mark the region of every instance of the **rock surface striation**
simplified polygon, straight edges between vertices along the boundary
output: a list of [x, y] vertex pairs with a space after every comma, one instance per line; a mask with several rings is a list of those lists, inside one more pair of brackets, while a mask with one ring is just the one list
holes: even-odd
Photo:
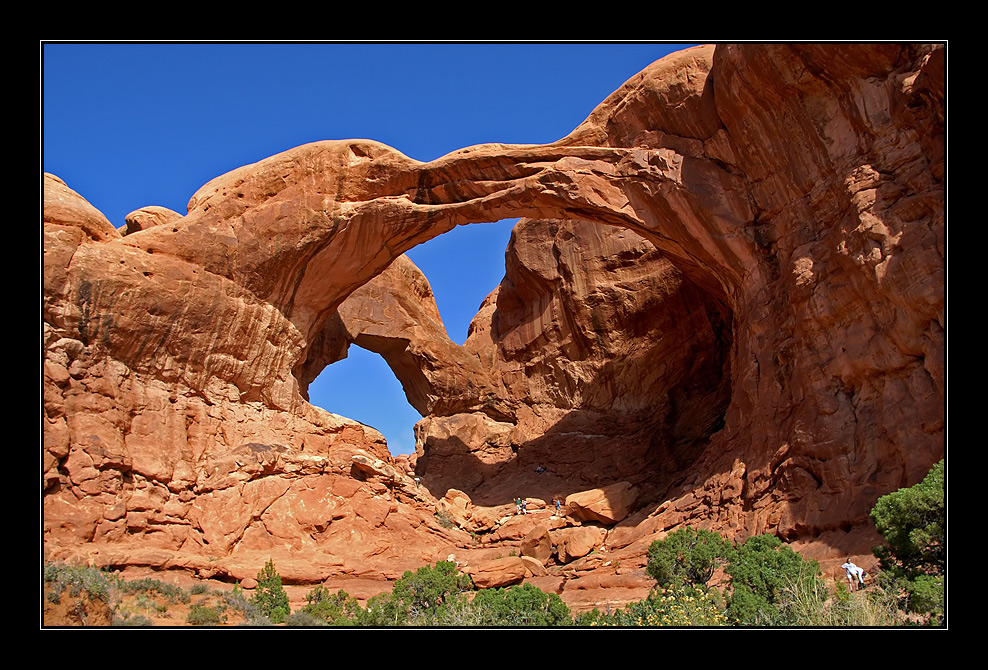
[[[702, 46], [673, 54], [632, 77], [568, 136], [547, 146], [480, 145], [422, 164], [372, 140], [328, 141], [301, 146], [216, 178], [194, 194], [184, 215], [153, 206], [136, 211], [119, 230], [55, 175], [44, 175], [43, 366], [43, 505], [45, 556], [115, 567], [138, 566], [237, 580], [253, 576], [272, 557], [287, 583], [336, 585], [361, 598], [384, 589], [404, 571], [451, 557], [486, 587], [529, 581], [579, 607], [617, 605], [643, 596], [651, 584], [643, 572], [647, 544], [684, 523], [696, 524], [738, 538], [772, 532], [823, 563], [868, 554], [876, 539], [867, 514], [879, 495], [917, 482], [945, 453], [945, 54], [939, 45], [745, 45]], [[520, 217], [507, 250], [505, 278], [481, 308], [462, 347], [448, 339], [426, 279], [403, 253], [457, 226]], [[397, 462], [376, 430], [308, 404], [307, 385], [355, 344], [384, 356], [420, 414], [415, 458]]]

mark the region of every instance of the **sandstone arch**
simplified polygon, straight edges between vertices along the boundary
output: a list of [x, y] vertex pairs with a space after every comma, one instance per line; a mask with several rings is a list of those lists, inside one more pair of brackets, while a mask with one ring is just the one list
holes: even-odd
[[[408, 504], [428, 507], [426, 494], [360, 459], [359, 477], [350, 470], [358, 451], [387, 460], [379, 435], [306, 404], [303, 386], [351, 335], [377, 347], [406, 369], [417, 407], [438, 418], [468, 415], [506, 424], [528, 408], [469, 345], [454, 351], [438, 340], [416, 351], [393, 332], [347, 322], [347, 303], [374, 289], [373, 278], [403, 271], [402, 252], [458, 225], [515, 217], [631, 230], [659, 250], [699, 297], [722, 339], [712, 351], [729, 383], [706, 386], [719, 409], [698, 453], [691, 452], [677, 475], [662, 483], [637, 527], [641, 536], [691, 519], [736, 534], [771, 532], [827, 550], [868, 547], [866, 512], [878, 494], [917, 480], [945, 452], [945, 340], [944, 101], [943, 50], [929, 45], [725, 45], [683, 51], [646, 69], [613, 94], [575, 132], [550, 146], [474, 146], [423, 165], [371, 140], [325, 141], [300, 147], [214, 179], [191, 198], [188, 214], [122, 237], [53, 179], [45, 212], [45, 535], [50, 547], [131, 547], [123, 562], [152, 561], [134, 554], [148, 546], [184, 556], [228, 556], [281, 544], [352, 553], [327, 518], [372, 524], [347, 506], [383, 486]], [[393, 550], [360, 548], [387, 572], [399, 563]], [[476, 385], [442, 382], [452, 360]], [[302, 499], [321, 511], [311, 519], [293, 519]], [[438, 555], [443, 543], [431, 537], [421, 555]], [[520, 353], [531, 343], [494, 338]], [[386, 505], [370, 527], [379, 529], [391, 512]], [[332, 503], [315, 491], [339, 490]]]

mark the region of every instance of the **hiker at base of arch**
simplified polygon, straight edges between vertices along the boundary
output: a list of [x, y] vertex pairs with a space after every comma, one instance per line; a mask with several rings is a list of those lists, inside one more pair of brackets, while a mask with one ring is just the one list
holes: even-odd
[[849, 584], [851, 590], [859, 589], [865, 586], [864, 578], [865, 572], [863, 569], [856, 565], [848, 558], [846, 562], [840, 567], [845, 570], [845, 571]]

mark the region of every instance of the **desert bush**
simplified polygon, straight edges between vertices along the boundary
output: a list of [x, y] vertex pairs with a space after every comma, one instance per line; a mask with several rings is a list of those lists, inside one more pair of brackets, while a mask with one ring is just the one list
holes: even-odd
[[301, 611], [324, 625], [341, 626], [355, 625], [359, 617], [360, 606], [357, 600], [343, 590], [332, 592], [320, 585], [310, 591], [306, 596], [307, 604]]
[[885, 544], [875, 549], [876, 556], [880, 559], [883, 571], [892, 571], [910, 574], [942, 574], [945, 570], [945, 462], [941, 459], [920, 483], [880, 497], [870, 514], [879, 532], [883, 536]]
[[413, 572], [407, 571], [394, 583], [391, 593], [372, 596], [364, 609], [343, 592], [332, 594], [318, 588], [310, 594], [308, 609], [314, 612], [332, 612], [328, 619], [335, 625], [392, 626], [490, 627], [499, 626], [554, 626], [569, 625], [572, 621], [569, 608], [556, 593], [546, 593], [531, 585], [526, 585], [479, 590], [471, 600], [467, 594], [474, 589], [470, 577], [459, 572], [453, 562], [440, 562], [433, 566], [425, 566]]
[[921, 482], [879, 498], [871, 512], [871, 516], [885, 544], [874, 548], [874, 554], [879, 559], [881, 571], [879, 581], [886, 589], [900, 593], [902, 610], [923, 615], [927, 624], [942, 625], [945, 621], [946, 545], [945, 492], [945, 461], [941, 461], [935, 465]]
[[926, 623], [933, 625], [944, 625], [946, 616], [945, 603], [945, 575], [920, 575], [910, 580], [907, 585], [908, 601], [908, 611], [926, 615]]
[[135, 580], [119, 580], [119, 587], [121, 592], [127, 595], [134, 595], [143, 594], [149, 597], [156, 594], [164, 598], [170, 603], [189, 603], [191, 599], [190, 594], [180, 587], [149, 578], [144, 578]]
[[258, 585], [250, 600], [251, 604], [255, 606], [261, 616], [269, 619], [271, 623], [280, 624], [290, 612], [289, 599], [282, 586], [282, 578], [278, 573], [272, 560], [269, 560], [256, 577]]
[[652, 543], [647, 552], [647, 573], [662, 587], [674, 582], [700, 586], [706, 585], [713, 575], [714, 571], [729, 560], [732, 554], [732, 547], [721, 535], [708, 530], [685, 527], [675, 531], [664, 539]]
[[471, 604], [476, 611], [477, 625], [486, 626], [564, 626], [572, 623], [570, 609], [557, 594], [545, 592], [530, 584], [478, 591]]
[[43, 566], [43, 617], [44, 625], [103, 626], [112, 624], [116, 607], [119, 601], [118, 581], [115, 576], [96, 568], [45, 562]]
[[454, 563], [442, 561], [433, 566], [423, 566], [414, 572], [406, 571], [401, 578], [394, 583], [391, 594], [381, 594], [370, 599], [367, 608], [357, 614], [357, 625], [387, 626], [439, 625], [448, 609], [460, 605], [465, 598], [465, 592], [473, 588], [472, 581], [469, 576], [458, 572]]
[[599, 627], [711, 627], [728, 625], [728, 620], [717, 592], [699, 586], [672, 581], [668, 588], [657, 588], [646, 598], [614, 612], [604, 613], [596, 610], [580, 615], [576, 621], [577, 625]]
[[[726, 614], [734, 625], [795, 625], [798, 619], [793, 593], [799, 593], [800, 606], [807, 606], [806, 599], [812, 597], [824, 598], [826, 592], [820, 579], [819, 565], [814, 561], [808, 561], [777, 538], [768, 534], [752, 537], [739, 547], [734, 547], [718, 533], [686, 527], [673, 532], [663, 540], [652, 543], [647, 553], [648, 561], [646, 570], [662, 587], [697, 587], [702, 591], [718, 567], [724, 566], [731, 581], [726, 592]], [[638, 618], [644, 620], [655, 615], [654, 602], [646, 603]], [[672, 595], [679, 599], [689, 592], [678, 589], [667, 589], [667, 598]], [[711, 626], [719, 620], [716, 615], [710, 614]], [[672, 619], [692, 620], [678, 613]], [[664, 610], [658, 618], [667, 615]]]
[[205, 605], [201, 603], [192, 603], [190, 611], [187, 617], [187, 621], [190, 625], [197, 626], [215, 626], [225, 622], [225, 617], [218, 608]]
[[72, 597], [84, 596], [90, 600], [101, 600], [107, 603], [111, 602], [114, 592], [118, 585], [118, 580], [113, 576], [99, 569], [86, 566], [75, 566], [52, 563], [45, 563], [43, 577], [45, 583], [48, 588], [46, 597], [53, 603], [58, 603], [62, 595], [66, 593]]
[[243, 625], [250, 626], [267, 626], [272, 624], [269, 618], [260, 612], [260, 608], [245, 597], [243, 590], [238, 584], [233, 589], [222, 593], [222, 601], [226, 607], [241, 614], [243, 618]]
[[731, 620], [738, 625], [774, 626], [798, 624], [792, 615], [792, 610], [786, 607], [787, 595], [795, 588], [804, 593], [820, 593], [822, 588], [820, 581], [820, 568], [816, 561], [807, 560], [773, 535], [764, 534], [749, 538], [746, 542], [735, 550], [726, 569], [731, 578], [727, 612]]
[[437, 512], [435, 516], [439, 524], [444, 528], [450, 529], [456, 526], [455, 520], [449, 512], [449, 511], [444, 509]]

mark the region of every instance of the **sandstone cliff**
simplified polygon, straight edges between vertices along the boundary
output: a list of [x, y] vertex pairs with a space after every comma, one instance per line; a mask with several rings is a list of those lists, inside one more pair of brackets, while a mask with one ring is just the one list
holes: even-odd
[[[821, 560], [868, 554], [875, 539], [866, 514], [880, 494], [917, 482], [945, 452], [945, 51], [930, 45], [797, 45], [700, 46], [662, 59], [628, 81], [568, 136], [548, 146], [481, 145], [423, 164], [372, 141], [327, 141], [299, 147], [216, 178], [193, 195], [185, 215], [150, 207], [135, 212], [121, 231], [54, 175], [44, 176], [43, 469], [44, 543], [48, 556], [115, 566], [140, 565], [236, 579], [253, 575], [271, 555], [288, 582], [375, 583], [452, 554], [484, 584], [529, 579], [577, 604], [620, 602], [648, 590], [641, 568], [648, 543], [680, 524], [693, 523], [737, 537], [771, 531]], [[402, 253], [458, 225], [517, 217], [504, 280], [484, 304], [463, 347], [447, 338], [426, 280]], [[421, 414], [414, 463], [395, 463], [375, 430], [309, 405], [306, 386], [353, 343], [384, 355]], [[507, 543], [536, 563], [489, 566]], [[533, 515], [512, 516], [517, 496], [526, 497]]]

